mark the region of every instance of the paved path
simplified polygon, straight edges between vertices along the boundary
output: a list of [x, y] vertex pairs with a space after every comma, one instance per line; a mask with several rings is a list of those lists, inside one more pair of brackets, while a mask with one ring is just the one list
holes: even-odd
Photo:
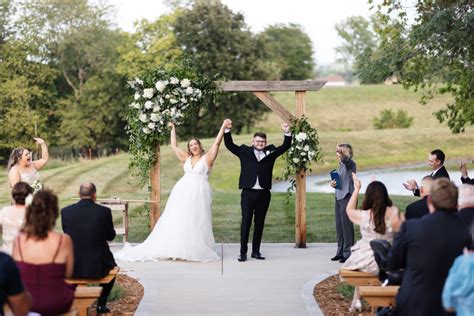
[[[239, 244], [218, 244], [219, 253], [223, 252], [223, 261], [208, 263], [198, 263], [178, 261], [138, 262], [117, 262], [122, 270], [139, 280], [145, 288], [145, 295], [135, 315], [322, 315], [313, 298], [312, 293], [315, 284], [337, 270], [341, 265], [328, 260], [334, 255], [336, 248], [335, 244], [316, 244], [311, 244], [305, 249], [295, 249], [293, 244], [262, 244], [262, 252], [268, 259], [263, 261], [249, 258], [245, 263], [236, 261], [239, 250]], [[111, 249], [115, 251], [120, 248], [116, 246]]]

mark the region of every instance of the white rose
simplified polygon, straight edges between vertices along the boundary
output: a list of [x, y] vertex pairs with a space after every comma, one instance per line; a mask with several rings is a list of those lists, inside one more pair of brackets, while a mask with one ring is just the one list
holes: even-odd
[[150, 101], [146, 101], [144, 105], [145, 108], [147, 109], [151, 109], [153, 107], [153, 103]]
[[171, 104], [175, 104], [179, 101], [173, 98], [171, 98], [170, 101]]
[[141, 130], [146, 134], [150, 134], [151, 132], [151, 130], [147, 127], [145, 127]]
[[151, 99], [153, 96], [154, 92], [153, 88], [147, 88], [149, 89], [144, 89], [143, 94], [144, 98], [149, 99]]
[[294, 163], [298, 163], [300, 161], [299, 158], [294, 158], [292, 159]]
[[148, 118], [146, 114], [145, 113], [141, 113], [139, 116], [139, 120], [143, 122], [144, 123], [148, 122]]
[[152, 130], [154, 130], [156, 125], [154, 124], [156, 123], [151, 122], [148, 124], [148, 128]]
[[160, 118], [159, 114], [153, 113], [150, 115], [150, 120], [154, 122], [156, 122], [160, 120]]
[[159, 99], [159, 103], [162, 104], [163, 104], [164, 100], [164, 99], [160, 97]]
[[301, 152], [300, 155], [302, 156], [306, 156], [306, 152]]
[[180, 84], [181, 86], [181, 87], [185, 88], [189, 87], [191, 83], [190, 80], [186, 79], [183, 79]]
[[160, 92], [164, 92], [162, 91], [166, 88], [166, 84], [162, 81], [157, 81], [155, 85], [156, 89]]
[[153, 107], [153, 112], [159, 112], [160, 108], [160, 106], [156, 105]]
[[309, 151], [310, 149], [309, 145], [305, 145], [303, 148], [304, 151]]
[[187, 99], [183, 97], [183, 98], [180, 99], [181, 103], [187, 103]]
[[170, 83], [173, 84], [178, 84], [179, 82], [179, 80], [175, 77], [171, 77], [170, 79]]
[[296, 140], [301, 142], [302, 141], [306, 140], [307, 138], [307, 134], [303, 132], [299, 132], [301, 133], [298, 133], [295, 137]]
[[136, 100], [140, 99], [140, 95], [139, 92], [136, 92], [134, 96], [135, 101]]
[[170, 97], [169, 93], [168, 95], [167, 93], [165, 96], [166, 99], [169, 99]]
[[135, 82], [141, 85], [143, 85], [143, 81], [137, 77], [135, 78]]
[[194, 91], [192, 87], [187, 87], [185, 91], [186, 94], [189, 95], [193, 94], [193, 90]]

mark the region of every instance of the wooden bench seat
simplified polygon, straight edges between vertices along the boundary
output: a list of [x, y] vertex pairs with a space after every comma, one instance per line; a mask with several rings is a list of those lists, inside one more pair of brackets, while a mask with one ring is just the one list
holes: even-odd
[[377, 307], [391, 307], [395, 306], [395, 299], [399, 289], [399, 286], [384, 286], [386, 287], [378, 286], [360, 286], [359, 289], [361, 297], [365, 299], [372, 308], [372, 310], [374, 313]]
[[93, 287], [81, 286], [77, 286], [75, 293], [75, 298], [73, 304], [73, 308], [77, 309], [79, 316], [88, 316], [87, 310], [99, 297], [102, 291], [102, 287], [98, 286]]
[[105, 284], [111, 282], [113, 278], [115, 278], [120, 270], [118, 266], [116, 266], [110, 271], [108, 275], [102, 278], [96, 279], [90, 279], [86, 278], [82, 279], [66, 279], [66, 282], [70, 284], [75, 284], [79, 286], [84, 286], [92, 284]]
[[358, 271], [340, 269], [339, 272], [340, 276], [349, 284], [355, 286], [376, 286], [381, 285], [381, 283], [378, 278], [379, 277], [369, 273]]

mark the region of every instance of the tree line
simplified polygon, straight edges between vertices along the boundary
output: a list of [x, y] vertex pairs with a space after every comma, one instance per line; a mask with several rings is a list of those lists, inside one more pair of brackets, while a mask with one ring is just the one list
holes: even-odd
[[[0, 156], [4, 161], [12, 147], [32, 145], [32, 136], [37, 135], [47, 140], [49, 144], [79, 153], [92, 147], [93, 151], [128, 149], [128, 139], [125, 128], [128, 104], [132, 102], [131, 92], [125, 83], [148, 70], [159, 68], [173, 68], [184, 59], [199, 67], [203, 73], [217, 80], [296, 80], [311, 79], [314, 75], [314, 67], [312, 43], [302, 27], [296, 24], [275, 24], [259, 33], [253, 33], [247, 25], [242, 14], [234, 12], [219, 1], [169, 1], [172, 10], [153, 21], [146, 20], [136, 21], [136, 31], [129, 33], [116, 27], [112, 13], [114, 8], [102, 2], [83, 0], [34, 0], [26, 1], [2, 0], [0, 8]], [[250, 129], [266, 110], [252, 95], [243, 93], [221, 94], [218, 103], [209, 104], [192, 118], [192, 123], [179, 129], [182, 136], [206, 137], [215, 134], [224, 116], [237, 117], [234, 128], [238, 132]]]

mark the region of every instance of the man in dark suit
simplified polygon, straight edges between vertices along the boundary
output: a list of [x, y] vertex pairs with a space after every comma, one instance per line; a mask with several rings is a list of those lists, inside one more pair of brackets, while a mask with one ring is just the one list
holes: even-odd
[[260, 253], [260, 245], [263, 232], [265, 217], [270, 203], [271, 195], [270, 191], [272, 184], [272, 175], [274, 163], [277, 158], [290, 148], [292, 136], [289, 132], [289, 126], [286, 122], [281, 125], [285, 133], [284, 141], [281, 146], [267, 145], [266, 133], [255, 133], [252, 146], [234, 144], [231, 133], [232, 121], [228, 119], [224, 121], [226, 129], [224, 135], [225, 147], [240, 159], [241, 170], [239, 181], [239, 189], [242, 189], [241, 198], [241, 209], [242, 213], [241, 230], [241, 241], [240, 254], [237, 261], [247, 261], [247, 246], [252, 219], [255, 215], [251, 257], [256, 259], [263, 260], [266, 258]]
[[421, 199], [414, 202], [410, 204], [406, 207], [405, 215], [405, 219], [420, 218], [429, 213], [428, 204], [427, 200], [430, 193], [431, 186], [434, 180], [433, 176], [428, 175], [422, 179], [420, 189], [419, 187]]
[[[107, 275], [116, 265], [114, 258], [109, 248], [108, 241], [112, 241], [115, 237], [115, 232], [111, 212], [109, 208], [96, 204], [96, 186], [92, 183], [83, 183], [80, 187], [79, 195], [81, 200], [77, 203], [66, 207], [61, 210], [63, 231], [72, 238], [74, 246], [74, 278], [101, 278]], [[106, 284], [100, 284], [103, 288], [101, 295], [98, 300], [97, 309], [97, 313], [106, 313], [111, 311], [106, 306], [107, 299], [112, 289], [115, 279], [111, 282]]]
[[[449, 175], [445, 167], [444, 168], [445, 155], [442, 150], [436, 149], [429, 154], [428, 159], [428, 163], [433, 171], [429, 175], [436, 179], [439, 178], [446, 178], [450, 179]], [[415, 180], [410, 180], [406, 183], [402, 183], [407, 190], [411, 190], [415, 196], [420, 196], [419, 186]]]
[[[457, 214], [459, 218], [463, 221], [469, 233], [474, 227], [474, 185], [464, 184], [459, 187], [458, 208], [459, 210]], [[469, 249], [474, 250], [474, 246], [472, 242]]]
[[395, 238], [388, 259], [388, 270], [406, 269], [396, 299], [395, 315], [414, 315], [418, 316], [429, 315], [447, 315], [441, 304], [441, 295], [448, 272], [456, 257], [462, 254], [463, 248], [469, 245], [471, 239], [462, 222], [456, 214], [458, 191], [455, 185], [446, 178], [434, 180], [428, 200], [430, 214], [422, 218], [405, 221], [402, 225], [399, 233]]

